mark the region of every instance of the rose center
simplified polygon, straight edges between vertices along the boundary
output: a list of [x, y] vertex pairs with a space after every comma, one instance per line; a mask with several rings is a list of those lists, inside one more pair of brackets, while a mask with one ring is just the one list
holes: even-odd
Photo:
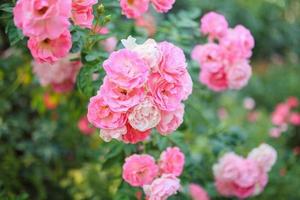
[[129, 5], [133, 5], [134, 4], [134, 0], [127, 0], [127, 1]]

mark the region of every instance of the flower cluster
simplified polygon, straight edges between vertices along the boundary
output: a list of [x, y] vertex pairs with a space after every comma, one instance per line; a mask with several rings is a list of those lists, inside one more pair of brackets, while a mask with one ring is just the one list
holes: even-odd
[[141, 16], [148, 11], [149, 7], [149, 3], [152, 3], [153, 6], [156, 11], [160, 13], [165, 13], [172, 9], [173, 5], [175, 2], [175, 0], [120, 0], [120, 6], [122, 10], [122, 14], [126, 16], [128, 18], [137, 18]]
[[51, 86], [52, 89], [56, 92], [62, 93], [70, 91], [73, 89], [76, 79], [76, 77], [82, 65], [80, 61], [70, 61], [70, 57], [65, 57], [67, 58], [61, 59], [53, 64], [45, 63], [33, 62], [33, 70], [34, 74], [36, 74], [39, 79], [41, 85], [44, 86]]
[[249, 59], [252, 54], [252, 50], [254, 46], [254, 39], [249, 30], [242, 25], [238, 25], [232, 29], [228, 27], [228, 23], [223, 15], [221, 15], [214, 12], [210, 12], [201, 18], [201, 26], [200, 30], [204, 35], [208, 35], [209, 41], [207, 44], [201, 45], [197, 45], [192, 52], [192, 59], [196, 61], [201, 67], [201, 71], [199, 77], [200, 82], [204, 84], [209, 88], [217, 92], [229, 89], [240, 89], [246, 85], [251, 76], [252, 72], [251, 66], [249, 64]]
[[215, 184], [217, 189], [220, 194], [227, 197], [234, 196], [238, 198], [242, 199], [260, 194], [262, 192], [268, 181], [268, 173], [276, 162], [277, 156], [275, 149], [267, 144], [261, 144], [260, 146], [254, 149], [248, 154], [247, 159], [233, 153], [227, 153], [220, 159], [218, 163], [213, 166], [213, 170], [215, 179]]
[[161, 154], [157, 165], [155, 160], [152, 156], [144, 154], [145, 155], [139, 155], [135, 154], [125, 159], [125, 163], [123, 166], [123, 178], [126, 182], [135, 187], [143, 187], [143, 188], [148, 200], [165, 200], [169, 197], [177, 193], [180, 188], [180, 181], [177, 177], [181, 175], [184, 165], [185, 161], [185, 157], [178, 147], [169, 147]]
[[28, 43], [28, 47], [30, 50], [32, 55], [37, 62], [45, 63], [53, 63], [66, 56], [67, 56], [72, 46], [72, 40], [69, 28], [70, 24], [69, 20], [71, 16], [75, 23], [87, 27], [91, 24], [93, 19], [91, 5], [97, 3], [97, 0], [91, 0], [87, 1], [75, 0], [72, 4], [72, 0], [18, 0], [13, 10], [14, 18], [14, 22], [17, 27], [22, 30], [24, 35], [29, 37]]
[[152, 128], [156, 127], [160, 134], [165, 135], [169, 134], [176, 130], [183, 121], [184, 107], [182, 101], [186, 100], [192, 91], [192, 80], [186, 68], [187, 65], [183, 51], [179, 48], [168, 42], [164, 42], [157, 44], [154, 40], [150, 39], [141, 45], [136, 44], [135, 38], [130, 37], [126, 40], [121, 40], [125, 48], [112, 53], [107, 60], [103, 62], [103, 67], [106, 72], [106, 76], [96, 96], [91, 98], [88, 107], [88, 112], [87, 116], [91, 124], [100, 129], [100, 136], [106, 141], [113, 139], [121, 140], [126, 143], [136, 143], [144, 140], [148, 138], [151, 132]]
[[299, 106], [299, 102], [297, 98], [295, 97], [290, 97], [284, 102], [280, 103], [276, 106], [275, 110], [272, 114], [271, 119], [274, 126], [270, 131], [270, 136], [273, 137], [278, 137], [282, 134], [281, 133], [287, 130], [289, 124], [295, 125], [296, 126], [300, 126], [300, 113], [298, 112], [293, 111], [293, 109], [295, 109]]

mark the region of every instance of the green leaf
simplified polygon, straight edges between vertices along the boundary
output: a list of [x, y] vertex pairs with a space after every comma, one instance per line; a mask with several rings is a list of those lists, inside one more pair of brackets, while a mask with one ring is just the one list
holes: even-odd
[[5, 3], [1, 5], [0, 6], [0, 10], [5, 12], [12, 13], [13, 8], [11, 4], [9, 3]]
[[12, 20], [11, 20], [9, 21], [8, 21], [5, 32], [7, 34], [11, 45], [15, 45], [18, 42], [24, 38], [24, 36], [21, 31], [22, 30], [17, 29], [17, 28], [14, 24]]
[[92, 76], [94, 70], [93, 67], [89, 66], [85, 65], [87, 66], [82, 67], [77, 77], [77, 86], [80, 92], [87, 96], [92, 96], [94, 92], [94, 90]]

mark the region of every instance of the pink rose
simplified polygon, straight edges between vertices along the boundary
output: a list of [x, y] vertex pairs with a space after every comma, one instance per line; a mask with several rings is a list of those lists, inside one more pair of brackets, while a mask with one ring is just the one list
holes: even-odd
[[98, 3], [98, 0], [72, 0], [72, 6], [78, 8], [83, 8], [92, 6]]
[[207, 192], [199, 185], [193, 183], [189, 185], [189, 192], [192, 198], [192, 200], [208, 200], [210, 199]]
[[159, 48], [162, 53], [162, 59], [158, 67], [158, 70], [162, 77], [168, 81], [169, 82], [173, 82], [177, 81], [178, 77], [179, 77], [186, 72], [187, 63], [186, 62], [185, 56], [182, 50], [174, 45], [168, 42], [162, 42], [160, 43], [159, 44]]
[[243, 103], [243, 107], [248, 110], [253, 110], [255, 108], [255, 104], [256, 104], [254, 99], [250, 97], [246, 97], [245, 99], [244, 97]]
[[109, 142], [113, 139], [120, 140], [118, 141], [122, 140], [122, 136], [126, 134], [127, 133], [127, 129], [126, 126], [124, 126], [119, 128], [113, 129], [101, 129], [100, 132], [100, 136], [105, 142]]
[[72, 1], [70, 0], [19, 0], [16, 5], [13, 11], [14, 15], [14, 21], [17, 27], [23, 30], [24, 35], [31, 37], [35, 37], [37, 41], [38, 40], [44, 40], [48, 38], [51, 40], [56, 38], [65, 32], [66, 32], [70, 24], [68, 20], [71, 15], [71, 5]]
[[128, 120], [130, 124], [133, 128], [143, 132], [147, 130], [155, 127], [160, 122], [161, 118], [160, 110], [156, 107], [151, 98], [152, 97], [146, 97], [143, 101], [132, 109], [128, 116]]
[[88, 120], [86, 116], [82, 117], [81, 116], [80, 120], [79, 120], [77, 125], [80, 131], [85, 135], [91, 135], [95, 130], [95, 128], [90, 125]]
[[153, 6], [157, 12], [161, 13], [165, 13], [172, 9], [173, 5], [175, 2], [175, 0], [150, 0], [153, 5]]
[[117, 112], [126, 112], [131, 108], [132, 108], [138, 104], [144, 99], [145, 93], [144, 88], [134, 88], [130, 90], [127, 90], [120, 87], [112, 82], [106, 77], [105, 76], [103, 83], [103, 84], [98, 92], [103, 98], [104, 100], [112, 111]]
[[151, 183], [157, 175], [158, 173], [158, 167], [155, 163], [155, 162], [154, 158], [149, 155], [139, 155], [135, 154], [131, 156], [126, 158], [125, 163], [123, 166], [123, 171], [122, 175], [124, 180], [131, 185], [136, 187], [145, 185]]
[[88, 106], [88, 110], [87, 117], [90, 123], [94, 125], [95, 127], [105, 129], [113, 129], [123, 127], [125, 124], [127, 119], [126, 114], [122, 113], [113, 112], [104, 100], [102, 96], [98, 94], [98, 95], [91, 98]]
[[203, 34], [205, 35], [209, 35], [210, 40], [223, 38], [222, 37], [226, 34], [228, 27], [228, 23], [224, 16], [215, 12], [210, 12], [206, 14], [201, 18], [201, 25], [200, 29]]
[[290, 106], [287, 104], [285, 103], [281, 103], [277, 105], [274, 112], [272, 114], [271, 119], [272, 117], [272, 122], [274, 125], [281, 126], [287, 123], [290, 111]]
[[106, 39], [102, 41], [101, 40], [101, 44], [103, 48], [106, 52], [110, 53], [114, 51], [118, 43], [117, 38], [115, 37], [110, 37]]
[[289, 97], [286, 102], [290, 107], [291, 108], [295, 108], [299, 106], [299, 99], [298, 101], [297, 97], [292, 97], [294, 96], [290, 97]]
[[299, 126], [300, 124], [300, 113], [298, 113], [294, 112], [290, 114], [290, 116], [289, 120], [292, 125]]
[[148, 200], [167, 200], [170, 196], [175, 195], [180, 188], [180, 180], [175, 176], [172, 174], [164, 174], [159, 178], [155, 179], [151, 184], [152, 185], [145, 185], [143, 188]]
[[91, 7], [77, 8], [73, 6], [72, 15], [72, 19], [75, 25], [77, 25], [84, 28], [91, 28], [93, 24], [94, 17], [93, 12], [93, 8]]
[[252, 70], [249, 64], [248, 65], [248, 61], [244, 60], [244, 61], [239, 62], [232, 66], [229, 66], [227, 70], [227, 75], [228, 85], [230, 89], [236, 89], [236, 90], [240, 89], [245, 86], [246, 86], [252, 74]]
[[105, 62], [104, 60], [103, 66], [104, 70], [105, 70], [110, 81], [125, 89], [132, 89], [138, 87], [142, 87], [147, 80], [149, 72], [147, 65], [138, 55], [137, 53], [131, 51], [126, 49], [123, 49], [116, 52], [113, 52]]
[[199, 77], [200, 82], [204, 84], [214, 91], [219, 92], [228, 89], [228, 86], [227, 75], [224, 68], [222, 68], [216, 72], [210, 72], [209, 70], [203, 69], [201, 71]]
[[198, 62], [202, 69], [208, 70], [208, 71], [212, 72], [216, 72], [222, 68], [225, 64], [225, 50], [220, 45], [213, 43], [207, 43], [209, 44], [202, 45], [198, 45], [193, 49], [192, 54], [192, 59]]
[[157, 128], [158, 132], [163, 135], [167, 135], [175, 131], [181, 125], [183, 121], [184, 109], [184, 104], [180, 104], [178, 108], [175, 110], [170, 112], [168, 111], [161, 111], [161, 120], [156, 128]]
[[256, 161], [260, 167], [264, 172], [269, 172], [275, 163], [277, 159], [277, 153], [275, 149], [271, 146], [267, 144], [261, 144], [260, 146], [254, 149], [249, 153], [247, 158]]
[[157, 30], [156, 23], [154, 16], [153, 16], [149, 13], [146, 14], [136, 19], [135, 24], [138, 27], [144, 28], [145, 29], [147, 34], [149, 35], [147, 36], [154, 36]]
[[160, 159], [159, 164], [160, 170], [162, 174], [172, 174], [176, 176], [180, 176], [183, 170], [184, 165], [185, 161], [185, 157], [178, 147], [172, 147], [174, 148], [169, 147], [160, 155]]
[[55, 62], [62, 58], [66, 57], [68, 54], [72, 46], [72, 41], [71, 37], [70, 32], [66, 31], [65, 32], [61, 34], [58, 38], [53, 39], [49, 39], [39, 40], [38, 38], [32, 37], [29, 39], [28, 44], [28, 48], [30, 49], [31, 53], [35, 60], [42, 63], [45, 62], [53, 64]]
[[269, 133], [270, 137], [277, 138], [279, 138], [281, 136], [282, 132], [282, 130], [281, 129], [277, 127], [274, 127], [270, 129]]
[[149, 0], [120, 0], [120, 6], [122, 10], [122, 14], [126, 16], [128, 18], [137, 18], [141, 16], [145, 13], [147, 12], [149, 5]]
[[151, 133], [151, 129], [149, 129], [145, 131], [139, 131], [135, 129], [134, 129], [128, 122], [126, 126], [127, 128], [127, 133], [123, 135], [122, 140], [123, 142], [132, 144], [136, 144], [136, 143], [145, 141], [149, 137]]
[[248, 29], [241, 25], [237, 25], [234, 29], [229, 29], [224, 37], [221, 38], [220, 43], [226, 50], [227, 48], [227, 58], [229, 62], [233, 63], [239, 60], [247, 59], [251, 57], [253, 48], [255, 43], [254, 39], [251, 33]]

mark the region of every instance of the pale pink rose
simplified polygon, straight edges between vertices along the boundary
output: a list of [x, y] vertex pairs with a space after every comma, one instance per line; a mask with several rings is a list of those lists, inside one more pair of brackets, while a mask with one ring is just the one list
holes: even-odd
[[99, 135], [105, 142], [109, 142], [113, 139], [119, 140], [120, 141], [122, 140], [122, 136], [126, 134], [127, 133], [127, 129], [126, 126], [124, 126], [119, 128], [113, 129], [100, 129], [100, 135]]
[[135, 129], [128, 123], [126, 124], [127, 132], [127, 133], [122, 136], [122, 141], [125, 143], [135, 144], [139, 142], [142, 142], [148, 139], [151, 133], [151, 129], [149, 129], [143, 132], [139, 131]]
[[166, 135], [170, 134], [175, 131], [181, 125], [183, 121], [184, 109], [184, 104], [180, 104], [178, 108], [175, 110], [170, 112], [168, 111], [161, 111], [161, 120], [157, 126], [157, 131], [162, 135]]
[[176, 110], [179, 106], [181, 102], [186, 96], [186, 92], [183, 85], [179, 83], [172, 83], [168, 82], [158, 73], [154, 73], [152, 74], [151, 74], [148, 81], [148, 85], [149, 89], [154, 101], [160, 110], [168, 111], [172, 111]]
[[215, 12], [210, 12], [206, 14], [201, 18], [201, 25], [200, 29], [201, 31], [204, 35], [208, 35], [211, 40], [215, 39], [219, 39], [225, 35], [227, 31], [228, 27], [228, 23], [224, 16]]
[[160, 168], [160, 172], [163, 174], [172, 174], [176, 176], [180, 176], [183, 170], [183, 169], [185, 162], [185, 157], [178, 147], [172, 147], [174, 148], [168, 147], [160, 156], [159, 166]]
[[246, 97], [245, 99], [244, 97], [243, 104], [244, 108], [248, 110], [253, 110], [255, 107], [255, 100], [254, 99], [250, 97]]
[[13, 11], [14, 15], [14, 21], [17, 27], [21, 29], [25, 35], [30, 37], [34, 37], [40, 40], [48, 39], [53, 39], [58, 37], [67, 30], [70, 24], [68, 20], [71, 15], [71, 0], [19, 0], [16, 5]]
[[280, 128], [276, 127], [272, 128], [271, 128], [269, 132], [270, 137], [277, 138], [279, 138], [281, 136], [282, 132], [282, 130]]
[[242, 88], [247, 85], [248, 82], [252, 74], [252, 70], [251, 66], [247, 63], [249, 62], [245, 60], [244, 61], [238, 62], [233, 65], [234, 66], [229, 66], [227, 70], [227, 79], [229, 88], [237, 90]]
[[230, 63], [234, 63], [239, 60], [242, 60], [250, 58], [252, 54], [252, 50], [254, 46], [255, 42], [253, 37], [251, 33], [248, 29], [241, 25], [237, 25], [234, 29], [229, 29], [224, 37], [221, 38], [220, 43], [226, 50], [227, 48], [227, 59]]
[[103, 66], [104, 70], [105, 70], [110, 81], [125, 89], [132, 89], [138, 87], [143, 87], [143, 86], [147, 80], [149, 72], [147, 65], [144, 60], [139, 57], [137, 53], [134, 52], [127, 49], [122, 49], [112, 53], [107, 60], [104, 61]]
[[157, 166], [153, 157], [149, 155], [139, 155], [135, 154], [128, 157], [127, 157], [123, 166], [123, 171], [122, 176], [125, 181], [131, 185], [136, 187], [145, 185], [151, 183], [157, 175], [158, 173], [158, 166]]
[[72, 0], [72, 6], [75, 7], [80, 8], [89, 7], [94, 5], [97, 4], [98, 0]]
[[88, 110], [87, 117], [90, 123], [94, 125], [95, 127], [105, 129], [113, 129], [123, 127], [125, 124], [127, 119], [126, 114], [122, 113], [113, 112], [108, 105], [104, 100], [102, 96], [98, 94], [98, 95], [91, 98], [88, 106]]
[[91, 7], [84, 7], [82, 8], [74, 7], [74, 3], [73, 2], [72, 15], [72, 19], [75, 25], [77, 25], [84, 28], [92, 28], [94, 17], [93, 12], [93, 8]]
[[299, 126], [300, 124], [300, 113], [299, 113], [294, 112], [290, 114], [289, 121], [292, 125]]
[[210, 72], [209, 70], [203, 69], [201, 71], [199, 75], [199, 79], [201, 83], [205, 85], [209, 88], [216, 92], [224, 91], [224, 90], [228, 89], [228, 86], [227, 75], [224, 68], [222, 68], [216, 72]]
[[171, 174], [164, 174], [159, 178], [155, 179], [151, 184], [152, 185], [146, 185], [143, 187], [146, 195], [147, 200], [167, 200], [170, 196], [175, 195], [180, 188], [180, 181], [175, 175]]
[[103, 48], [106, 52], [110, 53], [114, 51], [118, 43], [118, 41], [116, 37], [110, 37], [106, 39], [102, 41], [101, 40], [101, 44]]
[[36, 74], [42, 86], [52, 86], [53, 90], [59, 92], [66, 92], [72, 90], [74, 86], [76, 79], [76, 77], [82, 65], [79, 61], [69, 61], [71, 60], [73, 56], [71, 55], [63, 59], [61, 59], [53, 64], [33, 62], [33, 70], [34, 74]]
[[274, 112], [272, 114], [271, 119], [272, 117], [272, 122], [274, 125], [281, 126], [285, 124], [287, 124], [290, 111], [290, 106], [288, 104], [284, 103], [281, 103], [277, 105]]
[[146, 31], [149, 37], [154, 36], [157, 30], [156, 23], [154, 16], [149, 13], [147, 13], [140, 17], [135, 20], [135, 25], [138, 27], [144, 28]]
[[77, 125], [80, 131], [85, 135], [91, 135], [95, 130], [95, 128], [90, 125], [88, 120], [86, 116], [84, 116], [79, 119], [81, 120], [79, 120]]
[[128, 116], [128, 120], [130, 124], [133, 128], [143, 132], [147, 130], [155, 127], [160, 122], [161, 118], [160, 110], [156, 107], [151, 98], [152, 97], [146, 97], [142, 102], [133, 108], [130, 112]]
[[292, 97], [294, 96], [290, 97], [289, 97], [286, 102], [290, 107], [291, 108], [295, 108], [299, 106], [299, 99], [298, 101], [297, 97]]
[[179, 77], [186, 72], [186, 69], [187, 65], [185, 56], [183, 51], [178, 47], [168, 42], [163, 42], [159, 43], [159, 48], [162, 53], [162, 58], [158, 68], [158, 70], [162, 77], [168, 81], [169, 82], [176, 82], [178, 78]]
[[113, 112], [126, 112], [131, 108], [132, 108], [138, 104], [144, 99], [145, 93], [144, 88], [134, 88], [130, 90], [127, 90], [120, 87], [116, 84], [112, 82], [106, 77], [105, 77], [102, 85], [98, 93], [102, 96], [104, 100]]
[[138, 44], [136, 43], [136, 39], [131, 36], [130, 36], [126, 39], [121, 40], [122, 43], [125, 48], [137, 53], [139, 57], [145, 61], [149, 69], [150, 69], [153, 71], [157, 71], [157, 67], [162, 58], [162, 54], [157, 43], [153, 39], [149, 39], [145, 42], [142, 44]]
[[253, 149], [248, 155], [247, 159], [251, 159], [257, 162], [260, 168], [265, 172], [269, 172], [275, 163], [277, 159], [277, 153], [275, 149], [271, 146], [267, 144], [263, 143], [258, 147]]
[[153, 6], [157, 12], [161, 13], [165, 13], [172, 9], [173, 5], [175, 2], [175, 0], [150, 0]]
[[192, 200], [208, 200], [210, 199], [208, 193], [199, 185], [193, 183], [189, 185], [189, 192], [192, 198]]
[[193, 49], [192, 54], [192, 59], [198, 62], [201, 68], [207, 70], [211, 72], [216, 72], [222, 68], [225, 64], [225, 50], [220, 45], [213, 43], [208, 43], [204, 45], [198, 45]]
[[31, 53], [35, 60], [42, 63], [46, 62], [52, 64], [62, 58], [66, 57], [68, 54], [72, 46], [72, 42], [71, 35], [69, 31], [65, 31], [65, 32], [61, 34], [58, 38], [53, 39], [49, 39], [39, 40], [40, 39], [31, 36], [28, 42], [28, 48], [30, 49]]
[[122, 10], [122, 14], [126, 16], [128, 18], [137, 18], [141, 16], [145, 13], [147, 12], [149, 5], [149, 0], [120, 0], [120, 6]]

